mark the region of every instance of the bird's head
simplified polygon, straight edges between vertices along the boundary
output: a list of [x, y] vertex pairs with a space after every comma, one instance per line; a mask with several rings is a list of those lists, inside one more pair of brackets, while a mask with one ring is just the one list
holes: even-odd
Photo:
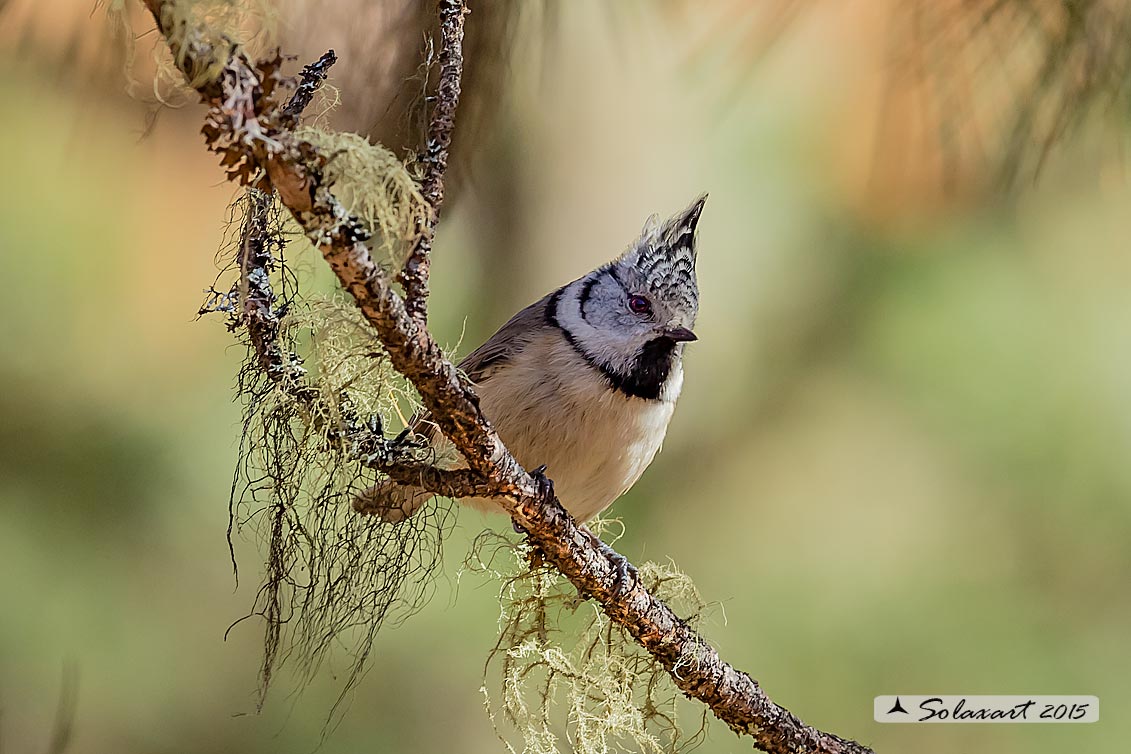
[[649, 219], [640, 236], [628, 250], [611, 264], [622, 275], [626, 290], [625, 307], [632, 316], [624, 319], [628, 329], [648, 332], [680, 342], [697, 339], [692, 331], [698, 310], [698, 289], [696, 275], [696, 228], [706, 200], [705, 193], [685, 209], [661, 223], [655, 216]]
[[636, 241], [619, 257], [572, 284], [568, 301], [563, 301], [559, 317], [578, 347], [615, 382], [621, 379], [628, 388], [627, 393], [655, 398], [670, 372], [673, 362], [681, 353], [683, 344], [698, 339], [692, 330], [698, 310], [698, 289], [696, 277], [696, 227], [706, 199], [704, 194], [685, 209], [663, 222], [651, 218]]

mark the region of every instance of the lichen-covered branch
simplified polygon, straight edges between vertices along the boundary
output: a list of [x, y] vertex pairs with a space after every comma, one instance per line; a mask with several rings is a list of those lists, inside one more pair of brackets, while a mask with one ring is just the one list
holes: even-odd
[[[270, 194], [249, 188], [248, 204], [241, 229], [237, 256], [239, 296], [242, 308], [236, 315], [235, 326], [244, 326], [260, 369], [281, 389], [313, 413], [318, 410], [318, 391], [303, 382], [303, 370], [292, 354], [285, 354], [279, 344], [280, 313], [275, 306], [277, 297], [271, 286], [270, 273], [278, 262], [273, 253], [272, 245], [275, 240], [268, 220], [274, 200]], [[478, 474], [469, 470], [447, 470], [412, 458], [394, 443], [386, 440], [379, 430], [366, 426], [358, 417], [350, 417], [351, 421], [342, 426], [328, 428], [328, 436], [347, 443], [354, 459], [388, 475], [399, 483], [417, 485], [446, 497], [461, 497], [491, 494], [493, 488]], [[297, 88], [282, 110], [296, 121], [308, 105], [337, 59], [332, 49], [301, 71]], [[310, 420], [324, 423], [329, 417], [313, 415]]]
[[[278, 59], [253, 64], [236, 45], [217, 46], [195, 29], [170, 29], [172, 0], [145, 0], [171, 47], [175, 60], [209, 107], [204, 131], [209, 148], [220, 154], [231, 179], [259, 188], [273, 188], [332, 268], [386, 348], [391, 364], [413, 383], [440, 428], [466, 458], [469, 469], [450, 472], [420, 464], [388, 464], [382, 471], [447, 497], [490, 496], [500, 500], [549, 563], [559, 570], [582, 594], [594, 600], [668, 671], [677, 686], [688, 696], [700, 700], [736, 732], [750, 736], [758, 747], [774, 754], [826, 753], [864, 754], [868, 748], [812, 728], [772, 701], [751, 677], [727, 664], [701, 636], [647, 590], [628, 561], [572, 520], [554, 496], [548, 479], [528, 473], [511, 455], [480, 410], [473, 386], [453, 365], [369, 253], [367, 229], [338, 202], [323, 179], [324, 154], [289, 131], [290, 117], [276, 97]], [[436, 113], [446, 113], [434, 163], [436, 190], [441, 190], [446, 147], [454, 115], [454, 101], [437, 105]], [[462, 27], [462, 2], [447, 0], [440, 5], [456, 42]], [[269, 291], [260, 289], [261, 300], [246, 314], [249, 326], [266, 327], [257, 310], [270, 306]], [[244, 285], [255, 285], [256, 251], [252, 248], [242, 257], [250, 261]], [[268, 348], [256, 352], [268, 370], [276, 367], [280, 356]], [[439, 98], [458, 94], [458, 61], [451, 61], [455, 87], [441, 88]], [[428, 247], [418, 250], [426, 282]], [[361, 437], [361, 444], [382, 440], [371, 433]], [[414, 282], [405, 289], [411, 298]]]
[[455, 119], [455, 115], [460, 96], [463, 64], [462, 49], [464, 33], [464, 17], [467, 11], [463, 0], [440, 0], [440, 18], [439, 81], [428, 129], [424, 150], [416, 160], [421, 170], [421, 191], [430, 208], [427, 218], [422, 222], [413, 248], [406, 260], [398, 278], [405, 290], [405, 305], [409, 314], [420, 328], [427, 323], [427, 305], [430, 253], [444, 195], [444, 182]]

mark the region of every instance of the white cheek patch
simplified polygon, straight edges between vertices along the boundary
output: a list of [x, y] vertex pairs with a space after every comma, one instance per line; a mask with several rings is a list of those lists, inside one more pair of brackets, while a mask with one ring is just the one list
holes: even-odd
[[644, 341], [641, 333], [633, 333], [614, 328], [594, 326], [589, 319], [601, 321], [593, 310], [594, 305], [601, 303], [591, 298], [586, 302], [589, 320], [581, 312], [581, 294], [587, 279], [582, 279], [571, 284], [564, 291], [558, 305], [557, 319], [561, 327], [590, 358], [616, 371], [627, 371]]

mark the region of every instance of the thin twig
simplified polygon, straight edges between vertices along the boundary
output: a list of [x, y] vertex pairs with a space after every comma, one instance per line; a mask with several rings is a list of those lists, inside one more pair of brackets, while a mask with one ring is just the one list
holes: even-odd
[[456, 113], [461, 91], [463, 59], [464, 17], [467, 11], [463, 0], [440, 0], [440, 12], [439, 84], [429, 124], [424, 151], [418, 157], [418, 164], [421, 169], [421, 192], [430, 207], [428, 215], [421, 223], [414, 246], [403, 266], [398, 278], [405, 291], [405, 306], [415, 323], [422, 329], [427, 325], [427, 303], [430, 254], [444, 194], [444, 182]]
[[284, 111], [293, 117], [298, 118], [310, 103], [317, 91], [326, 80], [330, 68], [336, 63], [337, 59], [335, 52], [331, 49], [326, 52], [316, 61], [304, 67], [299, 76], [299, 83], [291, 98], [284, 107]]
[[[269, 226], [269, 218], [274, 199], [272, 194], [248, 188], [248, 205], [241, 231], [237, 263], [239, 270], [239, 300], [242, 305], [237, 323], [245, 328], [260, 368], [276, 386], [311, 411], [311, 421], [322, 424], [330, 419], [318, 411], [319, 391], [304, 381], [304, 372], [293, 354], [285, 354], [279, 344], [281, 312], [275, 305], [277, 297], [271, 285], [270, 274], [279, 262], [272, 252], [276, 241]], [[347, 443], [352, 456], [361, 463], [387, 474], [398, 483], [422, 486], [444, 496], [454, 497], [467, 489], [479, 490], [478, 494], [489, 494], [490, 489], [479, 477], [466, 470], [445, 470], [414, 459], [355, 417], [344, 426], [322, 426], [330, 439]], [[299, 84], [282, 110], [295, 120], [300, 116], [326, 78], [330, 67], [337, 61], [331, 49], [313, 63], [305, 66], [299, 76]]]
[[[808, 726], [772, 701], [752, 678], [723, 661], [717, 651], [661, 601], [648, 592], [627, 560], [574, 522], [555, 497], [547, 480], [528, 474], [506, 448], [481, 411], [473, 386], [447, 359], [421, 321], [413, 317], [383, 271], [373, 261], [366, 243], [368, 232], [334, 197], [322, 178], [323, 155], [285, 129], [264, 90], [263, 76], [274, 75], [276, 60], [255, 66], [237, 47], [230, 47], [219, 77], [196, 85], [209, 107], [207, 137], [210, 148], [224, 156], [224, 164], [245, 166], [228, 174], [247, 183], [267, 180], [333, 269], [383, 343], [394, 367], [414, 384], [441, 429], [466, 458], [470, 469], [459, 472], [423, 472], [411, 481], [441, 495], [492, 497], [499, 500], [545, 556], [582, 594], [599, 602], [604, 612], [667, 669], [677, 686], [688, 696], [700, 700], [735, 731], [752, 737], [756, 746], [772, 754], [869, 754], [868, 748]], [[171, 0], [145, 0], [185, 74], [199, 73], [217, 50], [198, 30], [174, 36], [166, 26]]]
[[51, 739], [46, 750], [48, 754], [64, 754], [69, 747], [73, 739], [78, 698], [79, 680], [79, 671], [77, 662], [73, 659], [68, 659], [63, 666], [62, 680]]

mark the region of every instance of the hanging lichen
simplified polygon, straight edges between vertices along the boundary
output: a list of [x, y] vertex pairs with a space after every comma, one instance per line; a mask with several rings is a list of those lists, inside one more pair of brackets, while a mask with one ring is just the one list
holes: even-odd
[[[599, 610], [593, 602], [582, 599], [562, 575], [548, 566], [530, 567], [530, 546], [511, 542], [496, 533], [486, 532], [476, 540], [465, 569], [500, 582], [500, 636], [488, 662], [485, 675], [498, 679], [483, 686], [487, 710], [509, 752], [527, 754], [607, 754], [614, 751], [636, 751], [642, 754], [669, 754], [689, 750], [701, 740], [706, 722], [705, 711], [696, 710], [697, 728], [688, 736], [677, 722], [682, 696], [663, 667]], [[639, 568], [640, 578], [649, 591], [696, 624], [706, 606], [690, 579], [673, 566], [647, 562]], [[519, 750], [506, 737], [510, 729], [523, 741]]]
[[[411, 615], [429, 596], [434, 571], [440, 564], [441, 540], [454, 519], [451, 502], [436, 500], [406, 523], [394, 525], [353, 513], [352, 495], [378, 478], [356, 446], [351, 429], [362, 423], [370, 435], [380, 437], [384, 426], [399, 426], [414, 407], [415, 395], [389, 364], [384, 349], [355, 307], [334, 296], [299, 295], [299, 279], [286, 262], [281, 209], [253, 190], [235, 206], [224, 276], [237, 275], [230, 287], [213, 286], [202, 311], [224, 311], [249, 348], [239, 379], [238, 393], [244, 407], [243, 428], [230, 508], [230, 535], [252, 534], [265, 554], [264, 576], [250, 614], [264, 620], [265, 644], [260, 688], [264, 697], [280, 667], [289, 666], [299, 688], [308, 683], [323, 664], [343, 647], [350, 659], [339, 702], [363, 674], [375, 636], [382, 627]], [[262, 307], [255, 322], [249, 324], [248, 303]], [[252, 212], [266, 212], [252, 237]], [[246, 251], [251, 242], [260, 244], [253, 256]]]

